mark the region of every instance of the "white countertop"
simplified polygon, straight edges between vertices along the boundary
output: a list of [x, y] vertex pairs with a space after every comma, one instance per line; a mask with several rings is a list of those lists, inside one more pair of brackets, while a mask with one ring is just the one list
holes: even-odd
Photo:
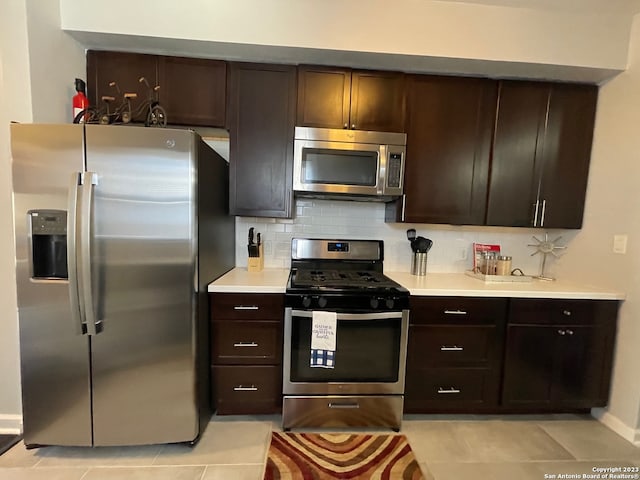
[[[551, 281], [535, 280], [524, 282], [487, 283], [461, 273], [429, 273], [424, 276], [416, 276], [406, 272], [385, 272], [386, 275], [408, 289], [413, 296], [454, 296], [544, 298], [614, 300], [624, 300], [626, 296], [624, 292], [584, 285], [562, 280]], [[248, 272], [246, 268], [237, 267], [209, 285], [207, 291], [222, 293], [285, 293], [289, 273], [289, 269], [265, 269], [261, 272]]]
[[265, 269], [260, 272], [248, 272], [246, 267], [236, 267], [215, 281], [208, 285], [208, 292], [227, 293], [285, 293], [287, 283], [289, 274], [289, 269]]
[[399, 283], [409, 290], [412, 295], [419, 296], [457, 296], [490, 297], [550, 298], [609, 300], [625, 300], [625, 293], [609, 289], [588, 286], [562, 280], [548, 281], [534, 279], [530, 282], [514, 282], [488, 283], [461, 273], [429, 273], [424, 276], [416, 276], [406, 272], [384, 272], [388, 277]]

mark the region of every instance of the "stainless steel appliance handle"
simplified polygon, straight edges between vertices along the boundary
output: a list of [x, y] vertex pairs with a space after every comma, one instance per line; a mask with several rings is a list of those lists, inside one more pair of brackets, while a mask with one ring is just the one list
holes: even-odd
[[[392, 312], [372, 313], [353, 314], [345, 313], [337, 313], [337, 320], [356, 320], [360, 321], [373, 320], [379, 320], [401, 318], [403, 314], [401, 311]], [[292, 310], [292, 316], [312, 318], [314, 312], [303, 310]]]
[[328, 407], [332, 409], [356, 409], [360, 408], [359, 404], [357, 403], [336, 403], [330, 402], [329, 404], [328, 402]]
[[92, 285], [91, 258], [91, 225], [93, 205], [93, 193], [94, 187], [97, 183], [97, 174], [93, 172], [84, 172], [83, 177], [81, 195], [80, 238], [80, 246], [79, 250], [80, 256], [80, 277], [82, 301], [84, 308], [87, 331], [88, 335], [96, 335], [98, 332], [98, 325], [96, 318], [93, 297]]
[[80, 296], [77, 269], [77, 222], [78, 200], [78, 187], [81, 182], [81, 172], [74, 172], [71, 176], [68, 195], [67, 232], [67, 257], [70, 305], [71, 309], [71, 317], [74, 329], [78, 335], [83, 335], [87, 333], [86, 325], [83, 320], [84, 315], [81, 309]]

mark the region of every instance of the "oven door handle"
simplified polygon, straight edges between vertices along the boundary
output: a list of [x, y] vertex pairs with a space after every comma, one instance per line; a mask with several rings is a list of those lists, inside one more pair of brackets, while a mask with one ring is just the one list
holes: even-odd
[[[403, 316], [403, 311], [389, 311], [391, 312], [369, 313], [337, 313], [337, 320], [352, 320], [361, 321], [374, 320], [395, 319]], [[292, 310], [291, 312], [292, 316], [312, 318], [313, 314], [313, 311], [299, 310]]]

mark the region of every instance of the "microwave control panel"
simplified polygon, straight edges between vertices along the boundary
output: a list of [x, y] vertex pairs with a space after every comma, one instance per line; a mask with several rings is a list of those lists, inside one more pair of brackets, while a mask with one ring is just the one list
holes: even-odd
[[391, 152], [388, 159], [387, 164], [387, 187], [394, 188], [400, 188], [401, 184], [402, 166], [402, 158], [403, 154], [398, 152]]

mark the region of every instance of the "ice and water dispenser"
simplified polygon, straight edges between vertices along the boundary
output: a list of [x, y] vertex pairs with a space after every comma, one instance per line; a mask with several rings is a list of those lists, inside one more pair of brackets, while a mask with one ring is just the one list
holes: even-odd
[[67, 212], [63, 210], [30, 210], [31, 243], [32, 279], [68, 279], [67, 256]]

